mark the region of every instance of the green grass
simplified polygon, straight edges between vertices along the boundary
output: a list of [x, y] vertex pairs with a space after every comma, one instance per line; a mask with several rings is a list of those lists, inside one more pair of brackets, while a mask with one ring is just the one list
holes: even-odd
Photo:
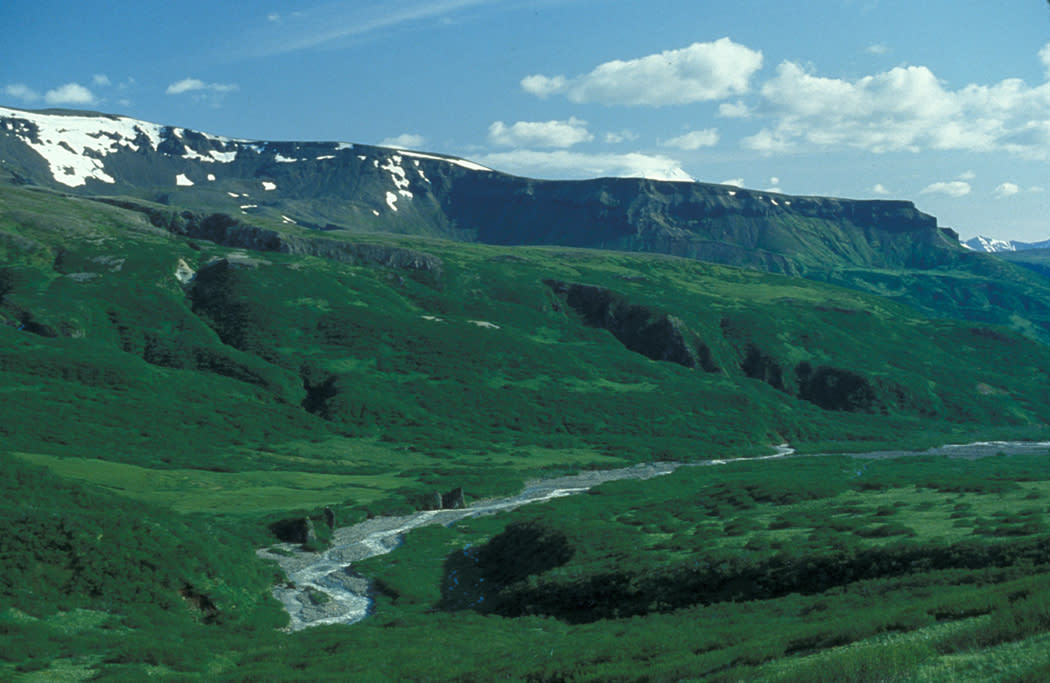
[[62, 458], [38, 454], [14, 453], [16, 457], [31, 463], [45, 466], [60, 476], [103, 486], [120, 495], [166, 507], [181, 513], [205, 512], [218, 514], [261, 513], [319, 507], [338, 503], [365, 504], [375, 501], [391, 490], [403, 485], [396, 475], [378, 476], [353, 476], [317, 474], [301, 472], [245, 471], [233, 473], [221, 473], [183, 469], [153, 470], [126, 464], [79, 458]]
[[[586, 495], [410, 534], [402, 548], [358, 567], [380, 581], [376, 615], [358, 625], [280, 634], [283, 617], [268, 590], [284, 578], [253, 551], [274, 544], [268, 525], [331, 505], [341, 520], [413, 510], [430, 494], [462, 486], [471, 500], [510, 493], [531, 477], [652, 460], [690, 461], [764, 454], [784, 440], [807, 452], [910, 448], [985, 438], [1046, 438], [1050, 408], [1045, 379], [1050, 349], [997, 323], [1040, 326], [1041, 284], [985, 262], [918, 272], [850, 270], [827, 277], [855, 289], [660, 256], [555, 248], [503, 248], [383, 235], [352, 238], [378, 248], [406, 248], [439, 258], [441, 274], [276, 253], [255, 254], [161, 232], [137, 212], [3, 185], [0, 189], [0, 519], [0, 677], [255, 680], [689, 680], [920, 676], [978, 678], [1000, 665], [1019, 680], [1045, 672], [1043, 606], [1050, 570], [1043, 558], [1050, 493], [1044, 454], [965, 462], [925, 457], [872, 462], [839, 456], [686, 468], [652, 481], [611, 483]], [[591, 326], [546, 280], [601, 287], [644, 323], [674, 317], [686, 343], [709, 350], [712, 372], [632, 352], [608, 326]], [[467, 601], [450, 588], [452, 576], [481, 578], [467, 597], [486, 597], [484, 609], [450, 609]], [[970, 323], [938, 303], [968, 288], [992, 294], [971, 300]], [[180, 258], [199, 272], [196, 283], [184, 289], [173, 277]], [[833, 393], [835, 383], [861, 384], [863, 402]]]

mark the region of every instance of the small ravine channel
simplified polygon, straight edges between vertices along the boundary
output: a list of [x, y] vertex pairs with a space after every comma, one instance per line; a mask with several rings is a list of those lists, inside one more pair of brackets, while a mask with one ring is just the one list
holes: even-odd
[[[683, 466], [713, 466], [740, 461], [708, 460], [691, 463], [657, 462], [616, 469], [588, 471], [569, 476], [530, 481], [521, 493], [511, 497], [481, 501], [462, 509], [423, 511], [404, 516], [371, 518], [356, 525], [334, 529], [331, 547], [322, 553], [307, 552], [294, 544], [278, 544], [256, 551], [259, 557], [275, 561], [285, 571], [288, 581], [275, 587], [272, 592], [292, 618], [287, 630], [294, 631], [325, 624], [351, 624], [362, 620], [369, 614], [372, 604], [370, 581], [353, 570], [353, 563], [390, 552], [399, 545], [405, 533], [419, 527], [439, 524], [447, 526], [463, 519], [510, 510], [525, 505], [581, 493], [604, 482], [627, 479], [642, 480], [668, 474]], [[932, 455], [970, 459], [1006, 454], [1030, 453], [1033, 449], [1050, 448], [1050, 442], [981, 442], [962, 445], [947, 445], [923, 451], [884, 451], [850, 454], [854, 457], [883, 459], [909, 456]], [[775, 454], [747, 459], [753, 461], [796, 457], [811, 457], [815, 454], [796, 455], [791, 447], [785, 444], [775, 447]]]

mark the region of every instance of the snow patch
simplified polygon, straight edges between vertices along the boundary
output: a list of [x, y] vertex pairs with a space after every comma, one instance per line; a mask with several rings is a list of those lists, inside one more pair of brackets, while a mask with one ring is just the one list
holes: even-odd
[[214, 160], [223, 163], [232, 163], [235, 159], [237, 155], [237, 150], [222, 152], [215, 150], [210, 150], [208, 154], [213, 158], [211, 159], [206, 159], [209, 161]]
[[0, 107], [0, 116], [11, 120], [6, 124], [21, 140], [46, 160], [55, 181], [70, 187], [84, 186], [88, 179], [114, 184], [116, 180], [105, 172], [102, 158], [123, 148], [133, 151], [139, 151], [139, 140], [144, 137], [155, 150], [162, 140], [161, 126], [124, 117], [43, 114], [35, 112], [26, 112]]
[[227, 195], [233, 198], [237, 198], [241, 196], [237, 193], [231, 192], [227, 192]]
[[735, 191], [728, 191], [728, 195], [730, 196], [734, 196], [738, 193]]
[[410, 182], [404, 169], [400, 164], [402, 159], [401, 155], [393, 155], [388, 159], [386, 163], [381, 169], [390, 173], [392, 182], [400, 195], [410, 199], [414, 196], [408, 189]]
[[215, 159], [209, 156], [203, 155], [189, 147], [189, 145], [184, 143], [184, 147], [185, 151], [181, 158], [192, 160], [211, 163], [215, 163]]
[[337, 143], [335, 147], [336, 151], [348, 150], [353, 149], [354, 145], [349, 143]]
[[380, 212], [377, 210], [373, 209], [372, 211], [375, 216], [380, 216]]
[[216, 176], [214, 174], [210, 174], [210, 172], [207, 176], [207, 180], [211, 182], [215, 181], [216, 180]]
[[282, 220], [284, 223], [293, 224], [297, 224], [296, 221], [289, 217], [285, 215], [282, 215]]
[[277, 185], [271, 181], [262, 181], [262, 186], [265, 191], [272, 191], [277, 189]]
[[487, 321], [477, 320], [469, 320], [468, 322], [476, 326], [488, 329], [501, 329], [498, 325]]
[[240, 209], [243, 210], [258, 208], [258, 204], [247, 204], [243, 205], [240, 205]]
[[334, 155], [323, 155], [315, 158], [317, 161], [334, 159], [337, 157]]
[[492, 169], [470, 161], [459, 159], [432, 155], [415, 152], [401, 151], [404, 155], [418, 158], [434, 160], [452, 164], [471, 170], [488, 172], [492, 172]]
[[195, 184], [184, 174], [181, 173], [176, 176], [176, 186], [192, 186]]
[[281, 153], [276, 153], [274, 158], [275, 162], [282, 163], [292, 163], [300, 161], [298, 158], [286, 157], [280, 154]]
[[421, 315], [422, 319], [429, 321], [438, 322], [443, 322], [443, 319], [439, 317], [431, 315]]
[[397, 198], [396, 194], [388, 191], [386, 194], [386, 202], [389, 207], [394, 211], [398, 211], [396, 204]]

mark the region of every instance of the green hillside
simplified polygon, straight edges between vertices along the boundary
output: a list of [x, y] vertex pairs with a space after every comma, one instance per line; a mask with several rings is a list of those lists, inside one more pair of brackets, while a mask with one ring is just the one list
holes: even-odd
[[[703, 678], [793, 680], [834, 680], [848, 666], [875, 666], [870, 681], [890, 675], [872, 653], [892, 641], [899, 671], [981, 672], [957, 658], [975, 650], [992, 662], [1012, 642], [1030, 656], [1017, 672], [1046, 671], [1039, 645], [1045, 635], [1044, 478], [1037, 460], [878, 462], [861, 478], [852, 459], [824, 458], [685, 469], [659, 480], [605, 485], [590, 495], [410, 535], [403, 549], [367, 565], [382, 589], [374, 619], [290, 635], [276, 630], [286, 619], [268, 589], [283, 578], [253, 550], [275, 543], [274, 525], [332, 508], [340, 523], [422, 508], [433, 493], [462, 486], [468, 500], [516, 492], [526, 479], [553, 473], [657, 460], [691, 461], [764, 455], [785, 441], [804, 452], [913, 448], [983, 438], [1047, 438], [1049, 347], [1000, 323], [1038, 318], [1045, 298], [1038, 276], [1015, 282], [991, 259], [924, 270], [842, 270], [825, 283], [669, 256], [553, 247], [500, 247], [385, 234], [348, 237], [259, 221], [240, 224], [182, 216], [182, 233], [140, 209], [0, 184], [0, 424], [4, 536], [1, 542], [0, 622], [9, 643], [0, 654], [0, 678], [132, 680], [148, 676], [245, 680], [406, 679], [625, 680]], [[493, 594], [443, 592], [450, 571], [478, 571], [463, 560], [466, 545], [485, 549], [481, 569], [496, 571]], [[1002, 290], [974, 287], [973, 313], [947, 310], [937, 287], [964, 289], [978, 279]], [[781, 625], [762, 640], [748, 634], [772, 612]], [[523, 555], [537, 559], [508, 573]], [[827, 580], [797, 579], [813, 570]]]

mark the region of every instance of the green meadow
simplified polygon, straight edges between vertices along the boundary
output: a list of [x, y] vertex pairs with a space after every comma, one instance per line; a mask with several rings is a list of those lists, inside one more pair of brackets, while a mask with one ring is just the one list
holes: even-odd
[[[0, 185], [0, 555], [0, 678], [26, 680], [495, 680], [551, 681], [734, 680], [1041, 680], [1050, 670], [1045, 644], [1050, 625], [1050, 480], [1043, 451], [971, 461], [927, 456], [871, 461], [842, 454], [882, 449], [914, 450], [981, 439], [1047, 440], [1050, 353], [1038, 324], [1044, 286], [1034, 273], [966, 256], [923, 271], [843, 270], [821, 282], [663, 256], [560, 248], [489, 246], [376, 234], [346, 241], [358, 250], [302, 255], [237, 248], [168, 233], [140, 210]], [[409, 534], [398, 550], [354, 566], [375, 582], [375, 613], [359, 624], [283, 633], [287, 617], [269, 590], [288, 579], [254, 552], [275, 543], [273, 525], [333, 510], [341, 524], [420, 509], [437, 493], [463, 487], [468, 502], [515, 493], [530, 479], [660, 460], [691, 463], [716, 459], [726, 465], [688, 467], [654, 480], [611, 482], [582, 495]], [[945, 291], [995, 280], [1003, 293], [962, 305]], [[750, 461], [785, 442], [814, 457]], [[1024, 313], [1010, 326], [1001, 309], [1016, 303]]]

